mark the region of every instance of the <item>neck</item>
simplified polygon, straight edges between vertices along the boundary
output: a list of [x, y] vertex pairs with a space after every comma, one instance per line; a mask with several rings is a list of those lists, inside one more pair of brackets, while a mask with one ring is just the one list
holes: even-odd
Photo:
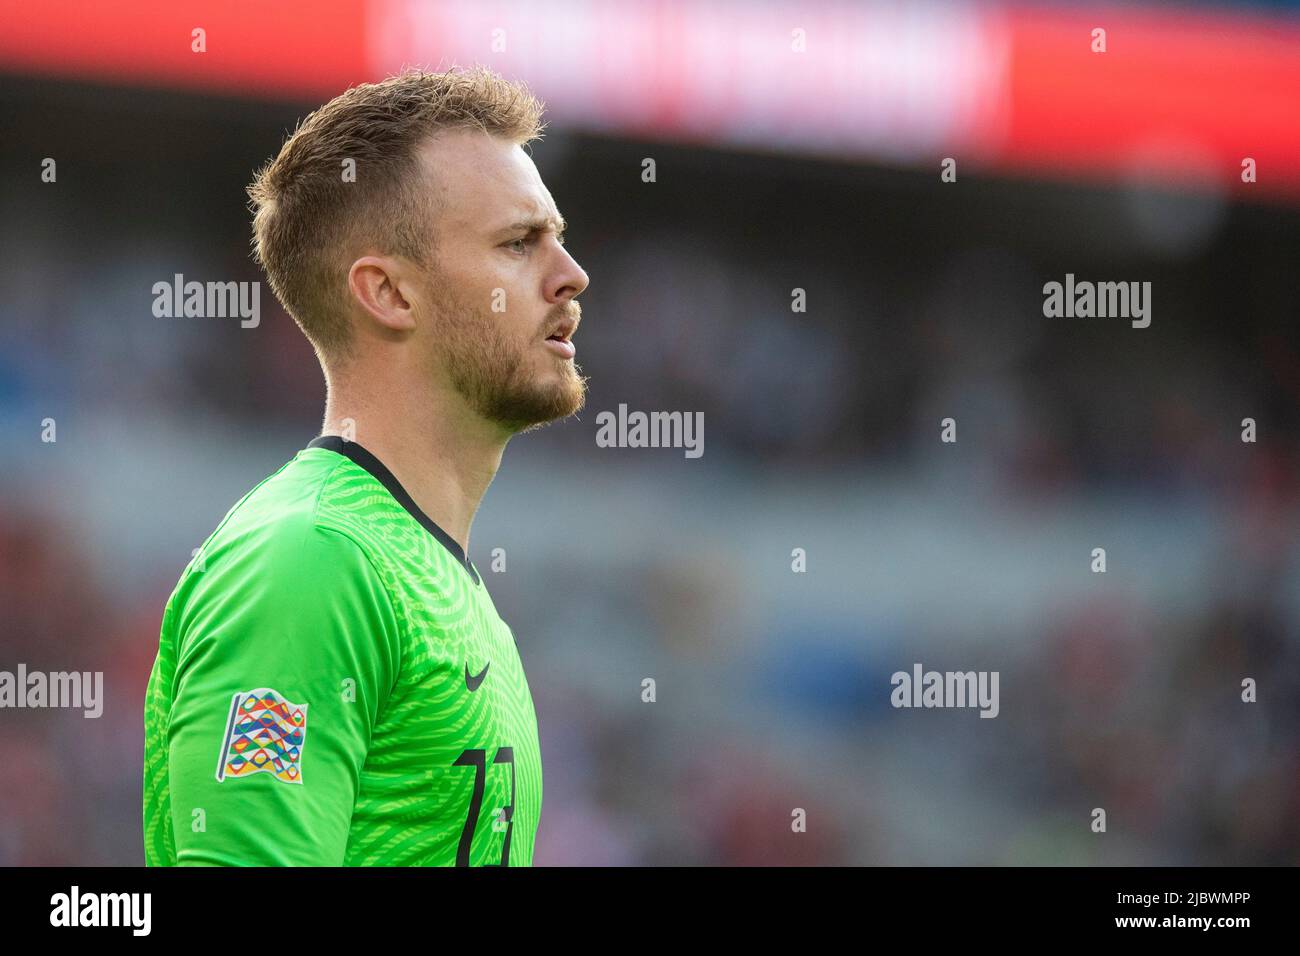
[[[510, 433], [477, 415], [451, 387], [393, 387], [392, 380], [353, 368], [348, 373], [326, 372], [327, 396], [323, 434], [345, 436], [361, 445], [387, 466], [419, 508], [468, 552], [471, 525], [483, 497], [497, 472]], [[367, 384], [371, 382], [386, 382], [381, 389]]]

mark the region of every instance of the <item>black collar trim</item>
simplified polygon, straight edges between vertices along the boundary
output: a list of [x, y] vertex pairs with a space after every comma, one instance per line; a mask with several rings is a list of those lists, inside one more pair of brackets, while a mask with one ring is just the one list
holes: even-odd
[[370, 452], [356, 442], [344, 440], [341, 436], [325, 435], [317, 438], [309, 443], [308, 448], [323, 448], [348, 458], [376, 478], [402, 507], [423, 527], [439, 541], [441, 545], [457, 559], [478, 586], [482, 582], [475, 567], [459, 544], [418, 507], [409, 494], [386, 466]]

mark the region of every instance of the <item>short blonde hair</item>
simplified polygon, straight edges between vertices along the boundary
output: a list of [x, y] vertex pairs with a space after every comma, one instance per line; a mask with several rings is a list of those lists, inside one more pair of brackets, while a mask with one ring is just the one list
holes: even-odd
[[[542, 105], [523, 84], [510, 82], [488, 68], [477, 68], [436, 73], [410, 69], [377, 83], [357, 85], [308, 115], [286, 141], [275, 159], [259, 170], [250, 186], [254, 255], [266, 272], [272, 289], [323, 359], [346, 354], [351, 339], [345, 311], [348, 268], [364, 247], [386, 254], [400, 254], [425, 265], [434, 239], [430, 232], [433, 205], [421, 184], [418, 148], [430, 135], [448, 129], [476, 128], [521, 145], [543, 136]], [[344, 181], [345, 161], [355, 161], [355, 181]]]

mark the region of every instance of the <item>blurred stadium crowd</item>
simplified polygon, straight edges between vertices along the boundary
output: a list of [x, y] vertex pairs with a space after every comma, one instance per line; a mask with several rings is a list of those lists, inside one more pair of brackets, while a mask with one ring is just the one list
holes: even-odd
[[[592, 393], [580, 418], [515, 440], [475, 525], [469, 551], [481, 568], [501, 546], [509, 564], [487, 584], [517, 636], [538, 709], [546, 783], [537, 864], [1295, 864], [1300, 862], [1300, 345], [1300, 213], [1218, 197], [985, 178], [944, 186], [933, 173], [552, 134], [533, 153], [570, 226], [569, 248], [591, 276], [577, 342]], [[140, 864], [141, 705], [164, 603], [185, 562], [234, 501], [317, 433], [323, 393], [315, 358], [265, 288], [256, 330], [227, 319], [155, 319], [150, 287], [173, 277], [255, 281], [242, 189], [301, 108], [4, 78], [0, 98], [10, 134], [0, 139], [0, 422], [6, 450], [0, 480], [0, 667], [105, 672], [105, 715], [10, 710], [0, 723], [0, 864]], [[889, 675], [913, 666], [1001, 671], [1001, 716], [891, 709]], [[1154, 283], [1153, 325], [1140, 331], [1122, 320], [1043, 318], [1041, 285], [1066, 275]], [[617, 407], [704, 412], [706, 453], [596, 448], [594, 414]], [[59, 159], [58, 190], [39, 184], [27, 143]], [[1089, 832], [1092, 808], [1107, 808], [1108, 834]], [[642, 157], [657, 159], [658, 183], [640, 182]], [[958, 442], [939, 443], [940, 421], [957, 419]], [[1092, 548], [1107, 548], [1108, 572], [1090, 573]], [[1244, 677], [1258, 682], [1259, 704], [1239, 700]], [[793, 548], [807, 549], [808, 573], [791, 573]], [[1240, 441], [1244, 417], [1257, 419], [1259, 442]], [[793, 809], [808, 811], [808, 833], [791, 833]], [[657, 702], [641, 701], [643, 678], [656, 679]], [[57, 443], [39, 440], [45, 418], [57, 422]], [[791, 311], [793, 289], [806, 290], [807, 312]]]

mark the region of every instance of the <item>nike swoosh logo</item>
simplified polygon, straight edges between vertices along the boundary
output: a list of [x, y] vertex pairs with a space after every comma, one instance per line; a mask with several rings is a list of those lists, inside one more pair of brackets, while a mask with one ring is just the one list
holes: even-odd
[[477, 690], [483, 681], [490, 666], [490, 660], [478, 675], [471, 675], [468, 668], [468, 663], [465, 664], [465, 681], [467, 689], [471, 693]]

